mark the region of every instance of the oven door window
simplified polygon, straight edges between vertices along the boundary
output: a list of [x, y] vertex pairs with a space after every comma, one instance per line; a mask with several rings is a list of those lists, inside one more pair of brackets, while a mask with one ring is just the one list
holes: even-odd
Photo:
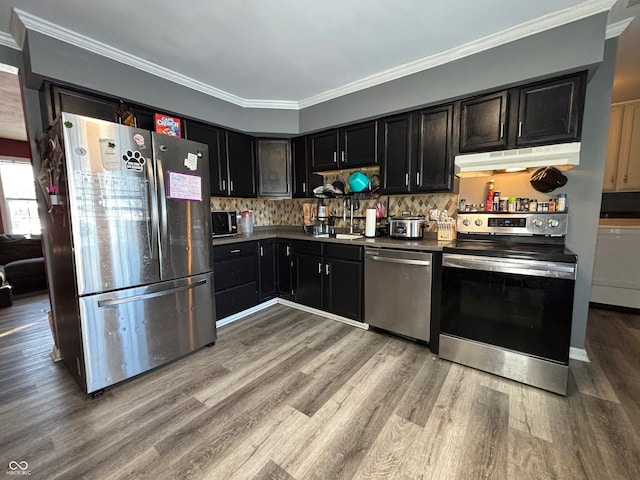
[[454, 268], [444, 268], [441, 320], [441, 332], [447, 334], [563, 363], [568, 363], [574, 288], [574, 280]]

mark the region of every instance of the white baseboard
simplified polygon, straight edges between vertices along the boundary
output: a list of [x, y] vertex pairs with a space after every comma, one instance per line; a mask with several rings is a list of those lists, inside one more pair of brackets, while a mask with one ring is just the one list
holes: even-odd
[[589, 363], [590, 361], [586, 350], [583, 348], [570, 347], [570, 358], [576, 360]]
[[217, 328], [231, 323], [236, 321], [249, 315], [260, 311], [264, 309], [277, 303], [277, 299], [272, 299], [258, 305], [245, 310], [235, 314], [216, 321], [216, 326]]
[[369, 325], [365, 323], [356, 321], [337, 315], [330, 313], [317, 309], [303, 305], [281, 298], [277, 298], [277, 303], [301, 310], [310, 313], [314, 314], [333, 320], [353, 326], [359, 328], [367, 330], [369, 329]]
[[314, 314], [358, 328], [369, 330], [369, 325], [365, 323], [356, 321], [337, 315], [280, 298], [275, 298], [235, 314], [216, 321], [216, 328], [232, 323], [249, 315], [260, 311], [275, 304], [280, 304], [310, 313]]

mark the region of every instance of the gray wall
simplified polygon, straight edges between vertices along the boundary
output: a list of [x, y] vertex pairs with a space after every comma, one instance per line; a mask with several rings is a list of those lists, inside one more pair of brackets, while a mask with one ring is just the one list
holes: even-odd
[[580, 348], [584, 347], [589, 302], [591, 293], [591, 285], [603, 182], [604, 160], [606, 152], [617, 39], [606, 41], [604, 61], [590, 71], [590, 78], [587, 86], [586, 99], [583, 122], [580, 165], [571, 171], [571, 180], [564, 188], [568, 194], [570, 217], [569, 230], [567, 240], [568, 247], [579, 255], [578, 276], [576, 283], [571, 345]]
[[298, 112], [289, 110], [246, 109], [120, 63], [32, 31], [27, 32], [30, 72], [36, 76], [103, 93], [178, 114], [199, 119], [233, 129], [249, 132], [296, 133], [298, 129]]
[[308, 132], [401, 110], [409, 110], [421, 105], [442, 103], [448, 100], [521, 82], [577, 69], [600, 62], [603, 56], [603, 42], [606, 25], [606, 13], [604, 13], [532, 36], [406, 77], [303, 109], [300, 113], [300, 132]]

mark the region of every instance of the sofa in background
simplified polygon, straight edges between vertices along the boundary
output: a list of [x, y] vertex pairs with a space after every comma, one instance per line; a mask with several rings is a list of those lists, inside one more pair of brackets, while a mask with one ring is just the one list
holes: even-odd
[[4, 271], [4, 282], [12, 286], [13, 295], [39, 291], [47, 289], [45, 267], [40, 236], [13, 235], [9, 234], [0, 234], [0, 264]]

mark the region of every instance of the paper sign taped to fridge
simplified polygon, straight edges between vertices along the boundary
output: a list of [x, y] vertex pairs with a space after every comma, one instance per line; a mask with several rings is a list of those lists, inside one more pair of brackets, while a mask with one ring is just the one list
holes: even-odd
[[184, 159], [184, 163], [185, 167], [193, 171], [197, 170], [197, 165], [198, 157], [197, 155], [189, 152], [186, 159]]
[[118, 153], [116, 150], [116, 143], [114, 139], [108, 138], [100, 138], [99, 140], [101, 156], [102, 163], [105, 170], [120, 170], [120, 161]]
[[197, 175], [187, 174], [170, 171], [168, 173], [168, 193], [167, 198], [179, 200], [202, 201], [202, 181], [201, 177]]

